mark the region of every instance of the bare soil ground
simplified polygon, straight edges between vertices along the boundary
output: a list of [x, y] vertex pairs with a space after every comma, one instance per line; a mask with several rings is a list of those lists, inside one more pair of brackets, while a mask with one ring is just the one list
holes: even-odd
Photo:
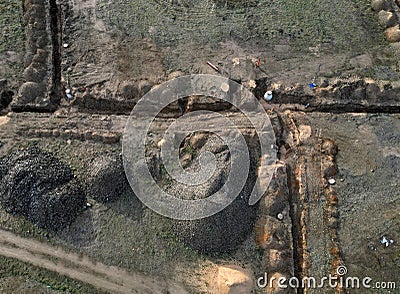
[[[105, 154], [120, 154], [120, 141], [129, 111], [140, 97], [153, 86], [169, 79], [178, 72], [189, 74], [216, 72], [205, 63], [210, 60], [222, 70], [218, 74], [240, 81], [248, 88], [250, 80], [264, 83], [254, 91], [263, 91], [279, 83], [273, 103], [262, 102], [274, 122], [281, 167], [259, 207], [257, 225], [241, 246], [232, 252], [215, 255], [199, 254], [178, 241], [172, 233], [170, 220], [159, 216], [143, 206], [136, 197], [128, 193], [118, 201], [104, 204], [89, 198], [92, 208], [85, 211], [69, 228], [56, 233], [37, 228], [22, 218], [0, 211], [0, 254], [70, 277], [111, 293], [218, 293], [218, 267], [236, 265], [251, 273], [254, 281], [266, 272], [271, 275], [291, 277], [314, 276], [318, 278], [334, 272], [340, 264], [346, 266], [350, 276], [370, 277], [375, 281], [395, 281], [400, 286], [399, 182], [400, 134], [400, 96], [396, 96], [400, 87], [400, 46], [386, 42], [375, 13], [367, 0], [307, 1], [147, 1], [69, 0], [51, 4], [58, 17], [58, 27], [52, 27], [52, 34], [61, 42], [47, 47], [56, 56], [50, 69], [60, 73], [60, 106], [55, 113], [27, 112], [15, 113], [5, 108], [0, 119], [0, 157], [33, 141], [71, 166], [79, 179], [83, 180], [86, 167], [93, 159]], [[8, 88], [16, 94], [23, 81], [24, 57], [23, 9], [20, 0], [0, 0], [0, 79], [8, 79]], [[1, 287], [10, 293], [14, 283], [20, 285], [19, 291], [50, 291], [40, 279], [25, 280], [17, 275], [0, 280]], [[286, 293], [368, 293], [366, 289], [325, 288], [321, 289], [295, 290]], [[340, 152], [332, 159], [322, 152], [322, 143], [328, 138], [337, 143]], [[347, 82], [374, 79], [372, 95], [367, 96], [369, 82], [358, 88]], [[325, 166], [329, 160], [336, 160], [338, 173], [326, 177]], [[371, 289], [369, 293], [398, 293], [398, 289]], [[332, 100], [326, 100], [321, 93], [322, 89], [335, 92]], [[322, 87], [327, 79], [342, 85], [336, 88]], [[358, 89], [365, 98], [355, 101], [349, 98]], [[325, 103], [325, 108], [304, 108], [309, 103]], [[307, 86], [313, 80], [321, 87], [313, 92]], [[165, 128], [173, 119], [160, 119], [159, 125]], [[266, 293], [255, 285], [251, 293]], [[277, 213], [284, 211], [284, 221], [278, 221]], [[0, 259], [0, 266], [14, 268]], [[238, 114], [227, 111], [225, 115], [233, 118]], [[152, 140], [158, 140], [162, 134], [154, 133]], [[33, 274], [39, 269], [25, 265]], [[327, 183], [328, 178], [336, 180], [334, 186]], [[383, 237], [394, 242], [382, 243]], [[297, 93], [298, 85], [306, 89]]]
[[[362, 277], [369, 276], [375, 281], [398, 281], [399, 261], [399, 251], [398, 247], [400, 218], [398, 205], [400, 195], [398, 190], [399, 178], [399, 139], [400, 121], [398, 115], [362, 114], [350, 114], [341, 116], [319, 115], [311, 114], [307, 119], [322, 136], [331, 138], [337, 142], [340, 149], [337, 160], [339, 168], [336, 187], [339, 198], [340, 228], [338, 234], [343, 260], [349, 271], [349, 275]], [[320, 232], [319, 218], [310, 216], [310, 249], [321, 244], [321, 238], [317, 237]], [[381, 242], [383, 236], [397, 242], [387, 246]], [[315, 254], [313, 260], [315, 264], [321, 263], [322, 254]], [[312, 272], [320, 272], [320, 266], [311, 267]], [[391, 291], [380, 289], [383, 293]], [[314, 212], [319, 209], [315, 207]]]

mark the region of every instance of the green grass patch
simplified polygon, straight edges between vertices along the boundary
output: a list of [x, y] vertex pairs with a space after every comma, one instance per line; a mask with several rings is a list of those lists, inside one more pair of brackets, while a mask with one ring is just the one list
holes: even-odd
[[46, 288], [67, 293], [105, 293], [87, 284], [74, 280], [70, 278], [48, 270], [22, 262], [16, 259], [0, 256], [0, 278], [18, 277], [22, 277], [28, 280], [30, 280], [42, 285]]
[[4, 53], [6, 51], [19, 51], [23, 50], [24, 46], [24, 31], [22, 23], [23, 12], [22, 1], [20, 0], [0, 0], [0, 53]]
[[219, 1], [205, 0], [196, 2], [188, 1], [177, 1], [174, 5], [169, 1], [154, 0], [150, 1], [141, 0], [133, 1], [118, 0], [114, 1], [98, 0], [97, 14], [103, 18], [110, 28], [118, 29], [133, 38], [151, 37], [160, 44], [168, 46], [173, 45], [198, 44], [200, 48], [202, 44], [213, 44], [234, 38], [243, 41], [255, 41], [262, 46], [267, 46], [282, 42], [288, 42], [300, 51], [307, 51], [309, 47], [316, 46], [322, 43], [330, 44], [331, 50], [348, 51], [363, 51], [367, 48], [384, 42], [382, 31], [377, 22], [376, 16], [372, 11], [368, 0], [336, 0], [330, 1], [318, 0], [311, 3], [305, 0], [288, 1], [284, 0], [240, 1]]

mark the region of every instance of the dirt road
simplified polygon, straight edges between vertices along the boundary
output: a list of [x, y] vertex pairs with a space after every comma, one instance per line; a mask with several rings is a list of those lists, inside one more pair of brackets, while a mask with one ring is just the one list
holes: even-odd
[[15, 258], [44, 268], [92, 285], [98, 288], [103, 289], [112, 293], [188, 293], [183, 287], [177, 283], [158, 278], [147, 277], [141, 274], [128, 272], [119, 268], [105, 265], [98, 262], [95, 263], [85, 256], [67, 252], [63, 249], [30, 239], [22, 238], [10, 232], [0, 230], [0, 254], [9, 257]]

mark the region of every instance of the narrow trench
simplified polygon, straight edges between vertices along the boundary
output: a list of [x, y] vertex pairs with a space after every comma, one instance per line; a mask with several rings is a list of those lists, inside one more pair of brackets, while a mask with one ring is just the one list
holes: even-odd
[[52, 34], [51, 38], [53, 53], [52, 51], [53, 57], [53, 77], [52, 75], [53, 88], [51, 94], [51, 100], [54, 105], [59, 105], [61, 98], [61, 37], [61, 26], [60, 11], [58, 6], [55, 0], [49, 0], [50, 8], [50, 25]]
[[[302, 246], [303, 243], [301, 231], [300, 216], [300, 207], [299, 209], [300, 196], [298, 192], [299, 191], [298, 182], [295, 175], [295, 171], [288, 165], [286, 166], [287, 174], [287, 184], [289, 192], [289, 204], [290, 208], [289, 213], [292, 223], [292, 229], [291, 231], [293, 243], [293, 254], [294, 272], [294, 276], [299, 280], [301, 280], [303, 275], [303, 250]], [[304, 292], [300, 286], [297, 290], [297, 294], [303, 294]]]
[[[352, 100], [335, 101], [335, 103], [329, 102], [323, 103], [313, 101], [318, 97], [304, 95], [302, 96], [294, 96], [281, 93], [278, 98], [272, 101], [273, 105], [277, 108], [282, 108], [284, 110], [310, 112], [317, 112], [339, 114], [352, 112], [357, 113], [372, 113], [395, 114], [400, 112], [400, 106], [397, 101], [392, 104], [381, 104], [365, 105], [358, 101]], [[269, 87], [267, 78], [264, 78], [256, 80], [257, 87], [255, 88], [253, 93], [257, 99], [261, 101], [264, 99], [265, 89]], [[310, 107], [306, 109], [304, 107], [308, 101], [310, 103]], [[276, 104], [279, 104], [279, 107], [276, 107]]]
[[281, 102], [278, 107], [277, 103], [275, 104], [271, 104], [281, 112], [288, 111], [296, 112], [313, 113], [319, 113], [344, 114], [348, 113], [383, 114], [396, 114], [400, 113], [400, 105], [392, 104], [394, 105], [370, 105], [370, 106], [353, 103], [347, 103], [333, 105], [331, 104], [321, 104], [317, 106], [312, 106], [306, 109], [305, 110], [304, 106], [295, 102]]
[[320, 105], [315, 107], [314, 111], [326, 113], [340, 114], [353, 112], [358, 113], [374, 113], [391, 114], [395, 114], [400, 112], [400, 105], [373, 105], [367, 106], [359, 104], [351, 103], [349, 104], [327, 105]]
[[[396, 104], [390, 105], [364, 105], [356, 103], [349, 101], [348, 103], [346, 102], [334, 104], [320, 104], [315, 106], [311, 105], [308, 109], [305, 109], [304, 106], [295, 101], [280, 101], [279, 107], [282, 111], [286, 110], [295, 111], [293, 112], [299, 111], [307, 113], [312, 112], [330, 113], [335, 114], [356, 113], [389, 114], [396, 114], [400, 112], [400, 105]], [[257, 98], [260, 100], [263, 98]]]
[[[287, 186], [288, 190], [289, 214], [292, 225], [291, 229], [293, 252], [293, 273], [296, 278], [301, 281], [306, 270], [304, 267], [305, 264], [303, 255], [306, 248], [304, 248], [305, 240], [303, 240], [301, 216], [302, 218], [302, 202], [300, 192], [300, 184], [297, 175], [299, 164], [298, 159], [294, 158], [292, 153], [286, 156], [278, 153], [278, 158], [286, 163]], [[294, 121], [289, 122], [278, 115], [279, 123], [286, 132], [295, 134], [296, 130], [296, 125]], [[285, 144], [282, 131], [282, 134], [277, 134], [279, 138], [278, 141], [280, 146]], [[304, 294], [304, 289], [300, 287], [296, 289], [296, 294]]]

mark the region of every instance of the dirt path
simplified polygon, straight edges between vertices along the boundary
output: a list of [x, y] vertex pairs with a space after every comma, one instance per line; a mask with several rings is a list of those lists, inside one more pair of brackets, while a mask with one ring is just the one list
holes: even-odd
[[188, 293], [181, 285], [174, 282], [158, 278], [147, 277], [138, 273], [130, 273], [116, 267], [108, 266], [98, 262], [94, 263], [87, 257], [72, 253], [67, 252], [63, 249], [30, 239], [22, 238], [4, 230], [0, 230], [0, 254], [9, 257], [15, 258], [25, 262], [48, 269], [92, 285], [98, 288], [115, 293]]

